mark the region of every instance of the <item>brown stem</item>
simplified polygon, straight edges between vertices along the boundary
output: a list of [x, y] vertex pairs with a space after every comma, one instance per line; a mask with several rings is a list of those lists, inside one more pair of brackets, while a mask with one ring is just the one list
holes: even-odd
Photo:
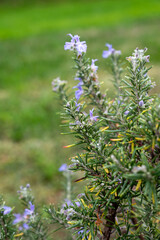
[[104, 226], [103, 235], [103, 240], [109, 240], [112, 232], [113, 227], [115, 222], [116, 212], [118, 208], [119, 202], [113, 202], [112, 205], [114, 207], [110, 208], [109, 207], [107, 218], [106, 216], [106, 221]]
[[4, 229], [5, 235], [5, 240], [9, 240], [7, 236], [7, 230], [5, 226], [5, 221], [3, 217], [1, 222]]

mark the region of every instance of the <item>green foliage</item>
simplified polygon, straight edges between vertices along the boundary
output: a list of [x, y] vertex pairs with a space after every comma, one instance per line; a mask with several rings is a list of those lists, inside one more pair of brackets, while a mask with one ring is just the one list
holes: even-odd
[[8, 214], [4, 214], [3, 206], [5, 206], [5, 204], [4, 204], [2, 196], [0, 196], [0, 239], [13, 239], [16, 231], [16, 229], [13, 225], [12, 223], [13, 221], [13, 217], [11, 213]]
[[[160, 135], [159, 131], [160, 125], [160, 117], [159, 113], [160, 101], [158, 97], [149, 96], [149, 92], [154, 86], [148, 74], [150, 69], [146, 66], [149, 61], [149, 55], [145, 55], [147, 49], [136, 49], [130, 57], [126, 58], [129, 62], [129, 66], [125, 74], [125, 78], [121, 77], [122, 69], [122, 64], [120, 60], [120, 56], [121, 52], [113, 49], [111, 45], [107, 45], [109, 49], [102, 54], [106, 58], [111, 56], [112, 71], [114, 76], [114, 82], [117, 92], [117, 97], [110, 101], [105, 92], [101, 92], [97, 74], [97, 67], [93, 58], [92, 61], [85, 56], [86, 48], [85, 42], [80, 42], [79, 37], [70, 35], [72, 42], [66, 42], [65, 46], [65, 50], [73, 51], [76, 72], [75, 76], [75, 80], [79, 80], [75, 94], [75, 98], [69, 98], [70, 95], [65, 87], [66, 82], [56, 79], [53, 82], [53, 90], [59, 93], [61, 101], [64, 103], [64, 112], [62, 116], [66, 121], [71, 132], [77, 140], [74, 144], [67, 146], [70, 147], [77, 145], [82, 145], [83, 152], [79, 154], [71, 159], [72, 164], [69, 167], [71, 171], [79, 172], [83, 173], [82, 177], [75, 182], [87, 180], [86, 184], [85, 192], [79, 196], [74, 201], [64, 204], [61, 208], [56, 211], [52, 205], [47, 211], [52, 222], [57, 223], [66, 228], [72, 230], [77, 239], [103, 239], [107, 240], [112, 239], [160, 239], [160, 233], [159, 228], [160, 186], [159, 169]], [[87, 113], [91, 106], [95, 108], [95, 111], [91, 110]]]

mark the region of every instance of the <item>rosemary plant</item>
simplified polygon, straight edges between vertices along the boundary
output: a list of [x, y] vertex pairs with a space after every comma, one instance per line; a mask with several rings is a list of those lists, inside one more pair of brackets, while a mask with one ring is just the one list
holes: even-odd
[[120, 240], [139, 239], [155, 240], [160, 238], [160, 171], [160, 165], [159, 161], [160, 155], [160, 102], [158, 98], [149, 95], [150, 89], [154, 86], [148, 74], [150, 67], [146, 67], [149, 61], [149, 55], [146, 54], [147, 49], [140, 49], [136, 48], [132, 55], [125, 59], [129, 62], [127, 69], [124, 69], [126, 77], [122, 78], [121, 52], [114, 49], [111, 44], [105, 44], [109, 49], [103, 52], [103, 57], [111, 60], [113, 76], [113, 81], [116, 91], [115, 97], [111, 100], [108, 99], [106, 92], [101, 91], [101, 84], [98, 80], [97, 71], [99, 67], [95, 65], [96, 59], [90, 59], [86, 57], [87, 46], [85, 41], [81, 41], [78, 35], [72, 36], [70, 33], [71, 41], [65, 43], [64, 49], [72, 51], [76, 71], [75, 75], [75, 79], [78, 84], [72, 89], [76, 89], [74, 98], [71, 98], [66, 87], [68, 82], [62, 81], [58, 78], [52, 81], [53, 90], [59, 93], [62, 102], [64, 106], [64, 110], [62, 117], [68, 120], [68, 127], [77, 140], [75, 143], [65, 147], [70, 147], [78, 145], [82, 145], [82, 153], [75, 156], [71, 159], [71, 164], [69, 170], [75, 172], [80, 171], [82, 177], [75, 182], [84, 181], [85, 186], [84, 193], [79, 194], [75, 200], [63, 203], [65, 204], [57, 210], [52, 206], [46, 210], [52, 223], [58, 223], [62, 226], [72, 231], [73, 239], [101, 239], [105, 240], [114, 239]]
[[[25, 187], [21, 186], [18, 192], [19, 198], [24, 206], [24, 212], [16, 214], [14, 208], [5, 205], [4, 201], [0, 198], [0, 239], [7, 240], [44, 240], [55, 239], [52, 233], [52, 224], [57, 223], [63, 228], [70, 230], [72, 239], [81, 240], [109, 240], [113, 239], [118, 240], [160, 240], [160, 234], [160, 122], [160, 102], [159, 97], [149, 95], [149, 91], [155, 85], [151, 80], [148, 74], [150, 67], [146, 67], [149, 61], [149, 55], [146, 54], [147, 49], [140, 49], [136, 48], [132, 55], [126, 58], [128, 65], [127, 69], [122, 69], [126, 77], [122, 77], [121, 51], [115, 49], [109, 44], [105, 44], [109, 49], [104, 51], [102, 57], [110, 59], [112, 67], [113, 77], [113, 82], [116, 92], [115, 97], [111, 100], [107, 97], [107, 93], [103, 91], [97, 75], [98, 67], [96, 64], [97, 59], [90, 59], [86, 57], [87, 46], [85, 41], [81, 41], [78, 35], [72, 36], [70, 33], [71, 41], [65, 43], [64, 49], [72, 51], [75, 71], [75, 80], [77, 84], [73, 89], [75, 95], [73, 98], [67, 87], [67, 82], [56, 78], [52, 83], [54, 91], [59, 93], [60, 98], [64, 106], [64, 111], [61, 117], [65, 118], [69, 132], [75, 136], [76, 142], [65, 147], [81, 146], [82, 152], [71, 158], [71, 163], [68, 167], [65, 163], [58, 170], [63, 172], [66, 179], [66, 198], [63, 205], [56, 209], [53, 204], [45, 208], [43, 214], [35, 205], [33, 196], [29, 183]], [[73, 200], [71, 195], [72, 177], [72, 172], [80, 172], [82, 177], [76, 180], [76, 184], [83, 180], [84, 186], [84, 193], [79, 193], [77, 197]]]

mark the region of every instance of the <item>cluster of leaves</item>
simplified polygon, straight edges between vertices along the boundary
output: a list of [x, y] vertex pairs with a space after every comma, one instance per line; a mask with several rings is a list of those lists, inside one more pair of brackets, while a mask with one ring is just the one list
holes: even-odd
[[44, 221], [44, 219], [41, 214], [37, 212], [37, 209], [35, 209], [35, 205], [33, 204], [34, 200], [29, 184], [27, 184], [26, 187], [21, 186], [19, 192], [18, 190], [19, 198], [21, 201], [25, 208], [24, 213], [20, 213], [16, 214], [14, 212], [14, 208], [9, 207], [4, 204], [2, 197], [0, 200], [0, 239], [11, 240], [21, 240], [25, 239], [32, 240], [30, 239], [37, 240], [46, 240], [48, 236], [48, 228]]
[[[147, 49], [141, 50], [135, 49], [133, 55], [127, 58], [129, 65], [126, 71], [125, 78], [121, 78], [122, 66], [120, 59], [121, 52], [114, 49], [108, 44], [108, 51], [104, 51], [103, 56], [111, 59], [114, 82], [117, 92], [115, 99], [109, 100], [106, 93], [101, 93], [101, 85], [98, 80], [97, 71], [98, 67], [94, 64], [96, 60], [86, 58], [86, 51], [87, 47], [85, 42], [80, 42], [79, 36], [74, 36], [70, 35], [72, 41], [65, 44], [65, 50], [69, 50], [73, 52], [76, 72], [75, 80], [79, 80], [75, 97], [70, 99], [69, 94], [67, 94], [66, 82], [62, 81], [58, 78], [53, 81], [53, 90], [59, 93], [64, 105], [65, 112], [61, 115], [69, 122], [65, 126], [69, 127], [71, 133], [76, 137], [77, 141], [73, 144], [65, 147], [81, 145], [83, 152], [72, 158], [71, 163], [69, 167], [71, 171], [79, 171], [84, 174], [82, 178], [76, 181], [85, 181], [86, 187], [84, 193], [77, 197], [78, 204], [74, 201], [66, 204], [57, 210], [52, 206], [47, 211], [52, 222], [57, 222], [66, 228], [71, 229], [76, 239], [144, 239], [160, 239], [160, 233], [159, 211], [160, 203], [160, 165], [159, 161], [160, 151], [160, 102], [158, 98], [149, 96], [149, 90], [154, 86], [148, 74], [149, 68], [145, 67], [149, 60], [149, 56], [144, 55]], [[90, 110], [90, 106], [95, 109]]]

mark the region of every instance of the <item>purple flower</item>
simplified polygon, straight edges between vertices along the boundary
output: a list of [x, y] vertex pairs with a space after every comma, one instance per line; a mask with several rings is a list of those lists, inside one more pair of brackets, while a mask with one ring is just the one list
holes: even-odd
[[60, 172], [66, 171], [68, 168], [67, 164], [65, 163], [64, 165], [63, 163], [59, 169]]
[[91, 111], [90, 109], [90, 120], [93, 121], [97, 121], [97, 118], [100, 116], [93, 116], [94, 107]]
[[28, 230], [30, 228], [28, 224], [31, 220], [29, 216], [32, 216], [33, 218], [35, 207], [30, 201], [29, 203], [29, 209], [25, 209], [23, 214], [14, 214], [15, 218], [13, 222], [13, 224], [19, 224], [17, 223], [23, 222], [22, 224], [24, 225], [19, 226], [19, 230], [24, 230], [22, 229]]
[[145, 72], [144, 77], [147, 77], [147, 73], [146, 74]]
[[71, 38], [71, 42], [66, 42], [64, 46], [64, 50], [68, 50], [73, 51], [76, 45], [77, 44], [75, 43], [80, 41], [80, 37], [78, 35], [74, 35], [74, 37], [72, 34], [68, 34]]
[[24, 223], [23, 226], [24, 229], [28, 230], [30, 228], [28, 224], [26, 223]]
[[74, 79], [79, 81], [79, 82], [77, 86], [76, 86], [72, 88], [76, 88], [78, 86], [82, 86], [84, 84], [82, 79], [78, 77], [79, 78], [76, 78]]
[[80, 103], [78, 104], [75, 100], [75, 106], [77, 107], [76, 110], [77, 111], [79, 112], [80, 108]]
[[151, 55], [147, 55], [146, 57], [145, 55], [145, 61], [148, 62], [149, 62], [150, 56]]
[[69, 35], [71, 37], [71, 41], [75, 42], [79, 42], [80, 41], [80, 37], [78, 35], [74, 35], [74, 36], [71, 34], [66, 34]]
[[71, 41], [70, 42], [66, 42], [64, 46], [65, 51], [66, 50], [70, 50], [71, 51], [76, 50], [78, 54], [79, 55], [80, 55], [84, 52], [85, 53], [87, 49], [87, 46], [85, 41], [80, 42], [80, 37], [78, 35], [74, 35], [74, 36], [71, 34], [67, 34], [71, 37]]
[[84, 193], [80, 193], [80, 195], [79, 193], [77, 197], [80, 198], [84, 197], [86, 195]]
[[125, 103], [122, 101], [122, 97], [119, 97], [119, 99], [117, 101], [119, 105], [123, 105]]
[[81, 78], [75, 78], [75, 80], [79, 80], [80, 81], [77, 86], [74, 86], [73, 89], [76, 88], [77, 88], [79, 89], [75, 91], [75, 97], [77, 101], [78, 101], [80, 97], [83, 93], [83, 87], [82, 89], [83, 82]]
[[13, 224], [16, 224], [24, 220], [24, 216], [21, 214], [14, 214], [15, 218], [13, 222]]
[[79, 201], [76, 201], [75, 203], [77, 206], [78, 207], [82, 206], [81, 205]]
[[83, 93], [83, 90], [81, 86], [77, 86], [78, 90], [75, 91], [75, 97], [77, 101], [78, 101]]
[[112, 45], [107, 43], [106, 46], [108, 47], [108, 51], [103, 51], [102, 57], [105, 58], [107, 58], [115, 51], [112, 47]]
[[26, 230], [27, 230], [31, 227], [26, 223], [22, 223], [24, 224], [21, 226], [19, 226], [19, 230], [22, 231], [25, 229]]
[[74, 47], [75, 43], [73, 42], [66, 42], [64, 46], [64, 50], [71, 50], [72, 51]]
[[78, 234], [83, 234], [84, 230], [80, 230], [79, 232], [78, 230]]
[[139, 103], [139, 105], [141, 108], [144, 104], [143, 100], [142, 99]]
[[80, 77], [75, 77], [75, 80], [83, 81], [82, 80]]
[[7, 206], [3, 206], [4, 211], [3, 214], [5, 215], [10, 213], [12, 209], [12, 208]]
[[124, 115], [128, 115], [129, 113], [128, 109], [127, 111], [124, 112]]
[[107, 43], [106, 46], [108, 47], [108, 51], [103, 51], [102, 57], [104, 58], [108, 58], [109, 56], [113, 54], [118, 56], [121, 55], [121, 51], [119, 50], [114, 50], [116, 49], [112, 48], [112, 45]]
[[77, 88], [83, 85], [83, 82], [81, 78], [75, 78], [75, 80], [79, 80], [80, 81], [77, 86], [74, 86], [73, 89], [76, 88]]
[[25, 209], [24, 212], [24, 217], [26, 217], [28, 215], [32, 215], [34, 213], [35, 207], [31, 202], [29, 202], [30, 208], [31, 209]]
[[66, 205], [67, 204], [69, 206], [73, 206], [73, 202], [72, 204], [71, 200], [68, 199], [64, 199], [65, 203], [62, 205], [63, 209]]
[[97, 59], [92, 59], [91, 67], [91, 71], [92, 69], [93, 73], [96, 73], [98, 69], [98, 66], [95, 65], [95, 62], [99, 60]]
[[77, 42], [76, 47], [76, 49], [78, 53], [78, 55], [82, 55], [83, 52], [86, 53], [87, 47], [86, 42], [84, 41], [80, 42]]
[[[80, 234], [83, 235], [84, 233], [84, 229], [83, 228], [79, 231], [78, 232], [79, 236]], [[88, 233], [90, 231], [88, 230], [85, 232]], [[81, 237], [84, 238], [84, 236]], [[88, 237], [87, 238], [88, 240]]]

